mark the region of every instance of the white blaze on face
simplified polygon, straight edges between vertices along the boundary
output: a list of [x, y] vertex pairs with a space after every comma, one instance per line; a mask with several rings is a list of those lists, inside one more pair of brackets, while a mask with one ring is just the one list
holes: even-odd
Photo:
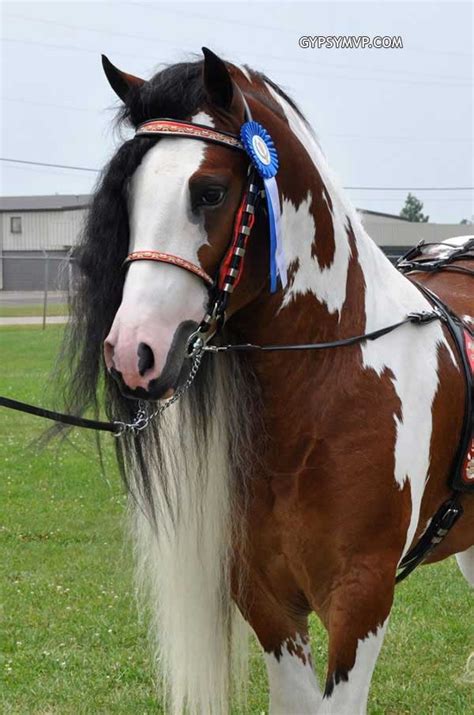
[[[145, 388], [149, 380], [159, 376], [164, 366], [177, 327], [184, 321], [200, 321], [204, 316], [207, 298], [207, 288], [200, 278], [186, 270], [170, 264], [147, 261], [139, 261], [129, 264], [123, 292], [122, 302], [115, 318], [108, 340], [113, 346], [114, 367], [121, 372], [127, 385], [133, 388], [140, 386]], [[198, 251], [207, 242], [207, 236], [202, 218], [192, 214], [188, 179], [201, 167], [207, 144], [197, 140], [178, 137], [164, 137], [147, 152], [131, 179], [129, 193], [130, 251], [156, 250], [178, 256], [199, 265]], [[153, 349], [154, 367], [145, 378], [138, 373], [137, 349], [141, 342]], [[212, 126], [212, 119], [201, 113], [192, 120]]]

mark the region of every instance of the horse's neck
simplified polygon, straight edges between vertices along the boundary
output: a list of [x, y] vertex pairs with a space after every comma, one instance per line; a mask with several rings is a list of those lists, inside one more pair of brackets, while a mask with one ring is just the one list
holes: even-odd
[[[282, 238], [285, 257], [289, 270], [289, 284], [283, 298], [282, 308], [307, 310], [310, 306], [308, 299], [312, 297], [317, 313], [317, 320], [325, 337], [340, 337], [361, 328], [371, 330], [399, 317], [420, 305], [420, 298], [417, 289], [397, 271], [365, 232], [359, 216], [342, 190], [309, 126], [285, 99], [272, 89], [268, 88], [274, 98], [280, 105], [286, 117], [291, 135], [288, 140], [289, 145], [295, 141], [304, 147], [306, 154], [295, 153], [299, 158], [300, 166], [281, 167], [289, 173], [283, 182], [289, 188], [299, 175], [306, 177], [307, 187], [302, 200], [288, 200], [283, 194], [282, 207]], [[298, 321], [299, 334], [305, 321]], [[279, 315], [284, 320], [285, 310], [280, 310]], [[314, 329], [307, 320], [310, 331]]]

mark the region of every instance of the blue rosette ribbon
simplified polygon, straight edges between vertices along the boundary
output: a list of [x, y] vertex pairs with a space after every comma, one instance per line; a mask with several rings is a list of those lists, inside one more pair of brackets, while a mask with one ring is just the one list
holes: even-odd
[[264, 127], [257, 122], [252, 120], [244, 123], [241, 128], [240, 136], [242, 144], [252, 163], [263, 180], [267, 203], [270, 234], [270, 286], [271, 292], [275, 292], [277, 288], [277, 276], [279, 276], [283, 289], [287, 283], [287, 273], [281, 236], [281, 211], [278, 188], [275, 177], [279, 167], [278, 155], [272, 139]]

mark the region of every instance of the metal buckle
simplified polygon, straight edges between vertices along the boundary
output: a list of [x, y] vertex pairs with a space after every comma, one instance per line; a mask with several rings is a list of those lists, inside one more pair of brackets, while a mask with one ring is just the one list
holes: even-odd
[[200, 328], [199, 328], [191, 334], [188, 339], [186, 347], [186, 358], [193, 358], [197, 356], [204, 349], [205, 343]]
[[439, 309], [435, 305], [431, 311], [423, 310], [416, 312], [412, 312], [407, 315], [411, 322], [422, 324], [424, 323], [428, 323], [436, 319], [443, 319], [443, 315]]

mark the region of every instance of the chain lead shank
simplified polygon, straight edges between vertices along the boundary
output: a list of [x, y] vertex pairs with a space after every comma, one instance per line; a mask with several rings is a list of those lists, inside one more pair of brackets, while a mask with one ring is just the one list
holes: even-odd
[[135, 435], [147, 428], [154, 418], [161, 416], [170, 406], [179, 400], [192, 384], [198, 372], [203, 356], [203, 345], [197, 348], [193, 345], [193, 351], [191, 357], [192, 363], [189, 375], [186, 381], [174, 392], [173, 396], [165, 401], [155, 410], [149, 414], [148, 412], [149, 406], [147, 402], [140, 401], [139, 406], [134, 421], [130, 423], [115, 421], [114, 424], [118, 427], [117, 431], [113, 433], [116, 438], [120, 437], [126, 433]]

